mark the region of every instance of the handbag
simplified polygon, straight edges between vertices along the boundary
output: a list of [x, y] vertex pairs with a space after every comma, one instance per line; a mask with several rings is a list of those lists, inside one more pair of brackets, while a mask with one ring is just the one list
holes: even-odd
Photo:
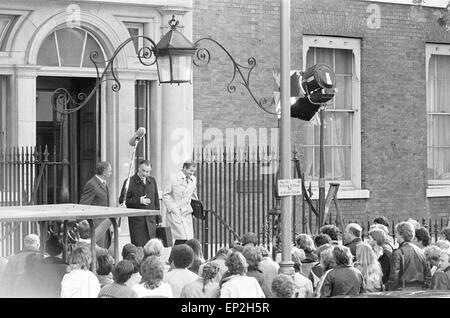
[[197, 219], [203, 220], [205, 219], [205, 215], [202, 202], [198, 200], [192, 199], [191, 202], [191, 206], [193, 210], [193, 213], [194, 217], [199, 218]]
[[156, 237], [162, 241], [164, 246], [165, 247], [169, 247], [173, 246], [173, 242], [172, 238], [171, 229], [170, 227], [165, 227], [161, 226], [156, 228]]

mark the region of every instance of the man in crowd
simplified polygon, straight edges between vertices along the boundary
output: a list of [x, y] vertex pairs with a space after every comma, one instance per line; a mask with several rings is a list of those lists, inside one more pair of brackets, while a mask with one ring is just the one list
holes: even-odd
[[345, 230], [343, 238], [344, 244], [345, 246], [349, 248], [354, 258], [356, 255], [356, 248], [358, 244], [362, 242], [361, 236], [362, 234], [362, 230], [361, 226], [356, 223], [352, 223], [348, 224]]

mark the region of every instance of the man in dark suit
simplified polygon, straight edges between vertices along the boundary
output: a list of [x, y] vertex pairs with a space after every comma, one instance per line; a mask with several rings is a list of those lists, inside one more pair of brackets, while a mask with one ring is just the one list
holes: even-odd
[[[106, 181], [112, 174], [112, 170], [111, 166], [108, 162], [102, 161], [97, 164], [96, 169], [96, 173], [84, 186], [80, 201], [79, 203], [81, 204], [99, 206], [109, 206], [109, 190]], [[96, 237], [96, 241], [99, 246], [108, 249], [111, 243], [111, 232], [108, 226], [105, 226], [105, 232], [97, 236]], [[94, 219], [94, 225], [96, 229], [102, 222], [109, 222], [109, 219]]]
[[[152, 169], [150, 161], [144, 160], [139, 163], [138, 172], [130, 178], [128, 190], [126, 196], [125, 203], [126, 207], [130, 208], [154, 210], [160, 210], [160, 204], [156, 180], [149, 175]], [[143, 247], [150, 239], [156, 237], [156, 231], [157, 225], [161, 223], [161, 216], [140, 216], [136, 217], [128, 217], [129, 226], [131, 241], [134, 245]], [[127, 180], [125, 179], [119, 200], [119, 203], [123, 203], [125, 188]]]

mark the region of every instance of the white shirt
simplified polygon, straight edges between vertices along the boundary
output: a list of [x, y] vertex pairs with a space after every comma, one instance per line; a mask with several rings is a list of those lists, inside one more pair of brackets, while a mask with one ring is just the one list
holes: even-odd
[[103, 179], [97, 175], [95, 175], [100, 181], [102, 184], [106, 186], [106, 180]]
[[61, 298], [97, 298], [99, 292], [101, 288], [98, 279], [91, 271], [79, 269], [76, 269], [64, 275], [61, 284]]
[[134, 285], [132, 289], [136, 292], [139, 298], [152, 297], [162, 297], [173, 298], [173, 295], [171, 287], [168, 283], [162, 282], [160, 286], [156, 288], [153, 289], [149, 289], [144, 286], [144, 283]]
[[245, 275], [236, 275], [222, 285], [221, 291], [220, 298], [265, 298], [265, 295], [257, 280], [253, 277], [249, 277]]
[[187, 269], [180, 269], [174, 268], [165, 275], [164, 281], [170, 284], [171, 288], [172, 286], [173, 297], [178, 298], [179, 298], [182, 290], [185, 285], [194, 281], [198, 279], [199, 277], [198, 275], [194, 273]]

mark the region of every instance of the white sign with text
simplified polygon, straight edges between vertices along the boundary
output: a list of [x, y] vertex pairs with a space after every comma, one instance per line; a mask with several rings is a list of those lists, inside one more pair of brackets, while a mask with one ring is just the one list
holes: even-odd
[[281, 179], [279, 180], [278, 181], [278, 195], [281, 196], [290, 196], [301, 195], [302, 193], [302, 188], [301, 179]]

